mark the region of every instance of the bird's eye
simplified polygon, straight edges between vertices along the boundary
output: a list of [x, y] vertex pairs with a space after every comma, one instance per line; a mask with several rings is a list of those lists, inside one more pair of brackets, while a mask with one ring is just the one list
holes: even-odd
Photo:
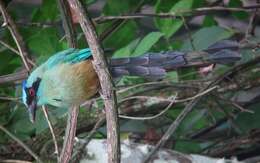
[[33, 88], [30, 88], [29, 90], [29, 94], [30, 96], [34, 96], [35, 94], [35, 92]]

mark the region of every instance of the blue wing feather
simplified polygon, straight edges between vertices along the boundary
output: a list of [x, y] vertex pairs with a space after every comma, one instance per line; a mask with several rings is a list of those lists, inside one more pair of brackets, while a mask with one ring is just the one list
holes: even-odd
[[48, 69], [52, 68], [52, 67], [62, 63], [67, 63], [74, 64], [82, 61], [87, 59], [91, 56], [92, 56], [91, 52], [89, 48], [83, 49], [75, 49], [71, 48], [57, 53], [55, 54], [51, 57], [44, 63], [47, 68]]

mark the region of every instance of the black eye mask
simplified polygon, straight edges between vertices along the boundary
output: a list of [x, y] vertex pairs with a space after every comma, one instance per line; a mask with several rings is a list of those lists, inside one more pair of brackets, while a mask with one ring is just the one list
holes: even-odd
[[30, 105], [34, 99], [38, 90], [41, 79], [40, 78], [36, 78], [38, 79], [33, 83], [32, 87], [26, 88], [25, 87], [26, 96], [27, 94], [26, 98], [26, 101], [27, 105]]

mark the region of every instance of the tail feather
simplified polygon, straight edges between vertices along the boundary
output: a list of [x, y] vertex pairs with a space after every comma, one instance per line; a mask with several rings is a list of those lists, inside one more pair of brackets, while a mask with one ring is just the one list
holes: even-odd
[[220, 41], [219, 41], [212, 45], [208, 47], [205, 51], [209, 53], [213, 53], [220, 50], [225, 49], [233, 50], [235, 51], [239, 49], [239, 45], [238, 42], [230, 40], [222, 40]]
[[238, 52], [239, 46], [237, 42], [228, 40], [224, 40], [216, 43], [212, 45], [208, 48], [200, 52], [184, 52], [170, 51], [155, 53], [147, 53], [142, 56], [137, 57], [125, 58], [117, 58], [110, 61], [111, 72], [114, 77], [119, 77], [125, 75], [137, 76], [141, 76], [147, 78], [154, 78], [158, 79], [162, 78], [166, 75], [166, 71], [168, 71], [179, 68], [183, 67], [196, 66], [200, 66], [212, 64], [216, 63], [221, 64], [226, 64], [233, 63], [241, 59], [240, 53]]
[[125, 75], [134, 76], [140, 76], [146, 78], [160, 79], [164, 77], [166, 74], [166, 73], [165, 69], [157, 67], [148, 67], [140, 66], [136, 66], [134, 67], [113, 67], [111, 68], [111, 72], [114, 78], [115, 77], [120, 77]]
[[212, 63], [226, 64], [233, 63], [240, 60], [241, 58], [241, 56], [239, 52], [238, 51], [234, 51], [226, 49], [222, 49], [222, 50], [216, 52], [208, 56], [208, 61]]
[[170, 51], [165, 51], [167, 52], [153, 53], [147, 53], [142, 56], [137, 57], [125, 58], [116, 58], [111, 60], [110, 65], [114, 67], [119, 66], [156, 66], [160, 66], [164, 63], [170, 61], [175, 61], [177, 65], [178, 64], [185, 64], [184, 55], [186, 54], [182, 52]]

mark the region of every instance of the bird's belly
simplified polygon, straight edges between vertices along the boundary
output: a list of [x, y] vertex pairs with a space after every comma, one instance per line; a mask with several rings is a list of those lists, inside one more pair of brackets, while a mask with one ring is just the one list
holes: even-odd
[[92, 64], [91, 60], [87, 60], [82, 62], [74, 64], [66, 64], [61, 67], [59, 72], [57, 76], [56, 75], [57, 78], [55, 82], [56, 88], [52, 88], [57, 90], [57, 99], [61, 99], [58, 101], [53, 101], [52, 99], [52, 105], [55, 105], [59, 107], [70, 107], [74, 105], [79, 105], [86, 101], [88, 99], [92, 97], [97, 93], [99, 86], [99, 81], [95, 71], [92, 65]]

